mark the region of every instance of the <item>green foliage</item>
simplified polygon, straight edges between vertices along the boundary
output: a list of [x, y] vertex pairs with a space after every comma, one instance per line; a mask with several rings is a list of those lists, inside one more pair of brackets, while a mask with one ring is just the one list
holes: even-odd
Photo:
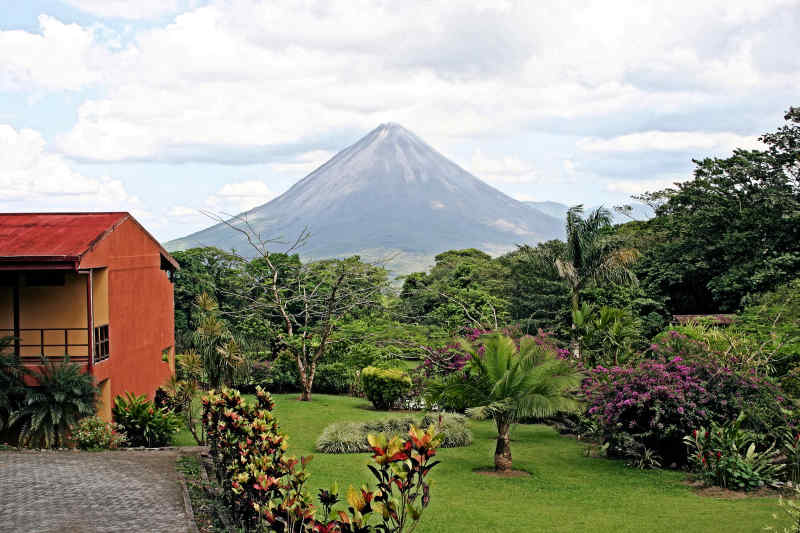
[[386, 410], [395, 406], [410, 392], [412, 385], [412, 380], [405, 372], [399, 369], [383, 369], [371, 366], [363, 369], [360, 374], [360, 379], [363, 390], [366, 396], [376, 409]]
[[127, 437], [122, 426], [118, 424], [107, 422], [96, 416], [92, 416], [81, 419], [75, 427], [71, 428], [71, 438], [76, 444], [78, 448], [89, 450], [108, 449], [115, 449], [123, 445], [127, 442]]
[[64, 446], [69, 427], [76, 425], [80, 419], [94, 414], [97, 397], [97, 389], [91, 376], [82, 372], [81, 366], [71, 363], [67, 358], [62, 362], [56, 363], [49, 361], [39, 370], [33, 372], [32, 376], [37, 383], [37, 387], [27, 387], [22, 405], [9, 417], [9, 426], [19, 426], [19, 440], [22, 445], [47, 448]]
[[780, 383], [782, 389], [789, 397], [796, 399], [800, 399], [800, 366], [799, 366], [792, 369], [781, 378]]
[[529, 259], [531, 255], [552, 257], [563, 254], [566, 245], [561, 241], [552, 240], [532, 247], [526, 245], [498, 259], [507, 266], [509, 271], [509, 293], [511, 319], [518, 324], [524, 332], [534, 334], [540, 329], [551, 332], [565, 339], [569, 335], [570, 323], [570, 296], [568, 286], [552, 268], [543, 268], [536, 262]]
[[336, 362], [332, 363], [324, 363], [319, 365], [316, 370], [316, 374], [313, 385], [315, 392], [331, 394], [347, 394], [353, 389], [355, 378], [355, 374], [348, 365], [342, 362]]
[[487, 253], [474, 249], [448, 251], [436, 256], [434, 265], [428, 273], [416, 273], [406, 276], [400, 295], [400, 305], [397, 312], [406, 321], [438, 326], [452, 333], [466, 327], [495, 328], [509, 320], [510, 303], [505, 295], [509, 293], [508, 282], [508, 267], [502, 262], [491, 258]]
[[609, 366], [628, 365], [637, 359], [637, 349], [642, 343], [641, 322], [628, 310], [605, 306], [598, 308], [589, 307], [584, 304], [582, 310], [574, 315], [574, 321], [581, 337], [581, 343], [583, 352], [582, 356], [587, 365], [592, 366], [600, 365]]
[[735, 322], [735, 328], [752, 338], [762, 351], [772, 353], [776, 375], [782, 375], [790, 368], [800, 365], [800, 277], [778, 287], [774, 290], [749, 299], [748, 304]]
[[406, 437], [367, 436], [375, 463], [367, 466], [377, 482], [375, 490], [350, 488], [346, 496], [347, 510], [338, 511], [333, 508], [340, 502], [338, 483], [329, 490], [320, 490], [318, 495], [322, 508], [322, 516], [316, 516], [316, 510], [305, 487], [310, 475], [306, 469], [312, 457], [297, 458], [286, 455], [286, 436], [278, 432], [278, 423], [272, 413], [274, 404], [269, 393], [257, 388], [255, 404], [244, 401], [238, 392], [224, 389], [218, 393], [212, 392], [203, 397], [204, 419], [210, 442], [210, 453], [225, 500], [239, 525], [246, 530], [270, 530], [297, 533], [327, 532], [396, 533], [409, 532], [417, 527], [423, 511], [430, 503], [430, 486], [425, 478], [439, 462], [431, 460], [440, 441], [432, 425], [425, 433], [411, 426]]
[[479, 347], [463, 342], [461, 347], [471, 356], [463, 370], [450, 374], [441, 381], [429, 383], [428, 392], [431, 402], [461, 403], [469, 407], [466, 414], [477, 419], [494, 419], [498, 429], [497, 446], [495, 454], [495, 467], [498, 471], [511, 469], [510, 425], [524, 418], [549, 416], [561, 411], [575, 411], [578, 404], [566, 394], [580, 384], [580, 374], [566, 361], [558, 358], [552, 347], [529, 336], [520, 339], [518, 348], [510, 337], [500, 334], [492, 334], [481, 337]]
[[738, 419], [722, 426], [712, 422], [710, 429], [700, 428], [691, 435], [685, 437], [684, 441], [688, 448], [688, 455], [690, 464], [706, 483], [734, 490], [752, 490], [776, 483], [784, 466], [776, 461], [778, 452], [773, 445], [758, 451], [756, 436], [740, 427], [744, 417], [740, 415]]
[[24, 366], [20, 364], [19, 358], [9, 352], [13, 341], [12, 337], [0, 338], [0, 431], [3, 431], [8, 425], [9, 418], [13, 412], [19, 408], [22, 403], [25, 393], [24, 377], [27, 372]]
[[144, 396], [126, 393], [126, 395], [115, 398], [115, 404], [112, 410], [115, 421], [123, 427], [131, 446], [159, 447], [168, 445], [180, 426], [180, 421], [174, 413], [166, 409], [157, 407]]
[[737, 310], [746, 295], [772, 290], [800, 274], [800, 167], [796, 164], [800, 154], [800, 108], [792, 107], [785, 115], [786, 124], [774, 133], [762, 135], [761, 139], [767, 146], [766, 150], [737, 150], [728, 158], [708, 158], [695, 162], [694, 179], [680, 183], [674, 187], [648, 195], [644, 201], [662, 204], [656, 210], [657, 216], [642, 227], [644, 232], [653, 234], [657, 243], [646, 253], [637, 269], [637, 274], [652, 292], [667, 298], [672, 312], [681, 314]]
[[197, 297], [195, 302], [197, 322], [197, 326], [193, 335], [193, 344], [196, 348], [201, 358], [205, 376], [210, 386], [217, 387], [223, 384], [232, 384], [237, 376], [247, 369], [246, 343], [243, 338], [234, 334], [226, 322], [221, 318], [217, 302], [205, 292]]
[[466, 418], [462, 415], [444, 413], [440, 414], [428, 414], [422, 417], [399, 417], [367, 422], [336, 422], [326, 427], [316, 442], [316, 450], [323, 453], [333, 454], [370, 452], [372, 450], [367, 437], [371, 434], [383, 434], [389, 439], [406, 435], [412, 426], [423, 428], [434, 426], [441, 439], [440, 448], [449, 448], [469, 446], [472, 442], [472, 434], [467, 425]]
[[673, 326], [657, 335], [652, 341], [657, 345], [669, 345], [671, 350], [685, 359], [702, 361], [713, 360], [722, 366], [745, 372], [751, 372], [762, 376], [774, 374], [776, 355], [767, 344], [758, 342], [753, 336], [745, 334], [735, 326], [719, 327], [701, 321], [683, 325]]

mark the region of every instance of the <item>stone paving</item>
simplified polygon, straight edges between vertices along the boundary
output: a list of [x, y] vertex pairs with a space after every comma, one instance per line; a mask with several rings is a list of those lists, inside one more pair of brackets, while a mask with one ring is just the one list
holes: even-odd
[[185, 509], [182, 489], [175, 468], [178, 452], [172, 450], [150, 451], [139, 450], [106, 452], [28, 452], [0, 451], [0, 532], [46, 533], [55, 532], [130, 532], [134, 533], [185, 532], [192, 530]]

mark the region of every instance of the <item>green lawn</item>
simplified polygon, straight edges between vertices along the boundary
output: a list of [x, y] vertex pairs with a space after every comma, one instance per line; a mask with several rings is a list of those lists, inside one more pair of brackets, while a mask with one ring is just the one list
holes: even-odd
[[[419, 529], [420, 533], [491, 531], [516, 532], [564, 532], [587, 531], [610, 532], [756, 532], [775, 522], [771, 514], [779, 511], [774, 498], [752, 498], [729, 500], [700, 497], [681, 483], [685, 477], [684, 473], [667, 471], [641, 471], [625, 467], [623, 462], [584, 457], [582, 443], [560, 436], [551, 428], [539, 425], [519, 425], [512, 435], [512, 450], [515, 466], [533, 474], [527, 478], [500, 479], [474, 474], [473, 469], [491, 467], [494, 448], [493, 425], [488, 422], [471, 422], [475, 439], [471, 447], [439, 450], [441, 463], [432, 473], [431, 505], [426, 511]], [[336, 479], [343, 488], [369, 482], [368, 455], [327, 455], [314, 452], [314, 442], [325, 426], [334, 421], [350, 420], [359, 421], [385, 417], [386, 413], [372, 411], [367, 400], [316, 394], [312, 403], [297, 402], [296, 395], [276, 395], [276, 414], [283, 430], [289, 437], [290, 452], [300, 455], [315, 454], [309, 468], [312, 474], [310, 488], [327, 487]], [[187, 432], [178, 436], [177, 444], [194, 444]]]

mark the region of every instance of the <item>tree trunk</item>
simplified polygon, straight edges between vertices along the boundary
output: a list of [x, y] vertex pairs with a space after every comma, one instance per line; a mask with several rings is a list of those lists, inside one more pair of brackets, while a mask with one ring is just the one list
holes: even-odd
[[306, 382], [303, 383], [303, 388], [301, 396], [301, 401], [311, 401], [311, 385]]
[[512, 459], [510, 447], [510, 422], [503, 420], [498, 420], [497, 423], [498, 434], [494, 459], [495, 465], [495, 470], [501, 472], [506, 472], [511, 470], [512, 466]]
[[574, 318], [579, 309], [579, 289], [573, 288], [571, 299], [571, 302], [573, 314], [573, 318], [571, 328], [571, 345], [570, 347], [574, 357], [579, 361], [581, 357], [581, 344]]

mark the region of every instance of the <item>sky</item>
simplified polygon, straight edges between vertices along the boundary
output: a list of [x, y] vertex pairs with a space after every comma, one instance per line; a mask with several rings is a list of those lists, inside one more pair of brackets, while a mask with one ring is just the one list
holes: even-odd
[[778, 128], [788, 107], [800, 103], [800, 0], [596, 1], [430, 0], [426, 1], [76, 0], [0, 0], [0, 211], [129, 210], [162, 241], [211, 225], [204, 211], [232, 214], [265, 203], [381, 123], [399, 122], [468, 171], [516, 199], [614, 205], [629, 201], [629, 196], [691, 178], [693, 158], [729, 155], [734, 148], [758, 148], [758, 135]]

